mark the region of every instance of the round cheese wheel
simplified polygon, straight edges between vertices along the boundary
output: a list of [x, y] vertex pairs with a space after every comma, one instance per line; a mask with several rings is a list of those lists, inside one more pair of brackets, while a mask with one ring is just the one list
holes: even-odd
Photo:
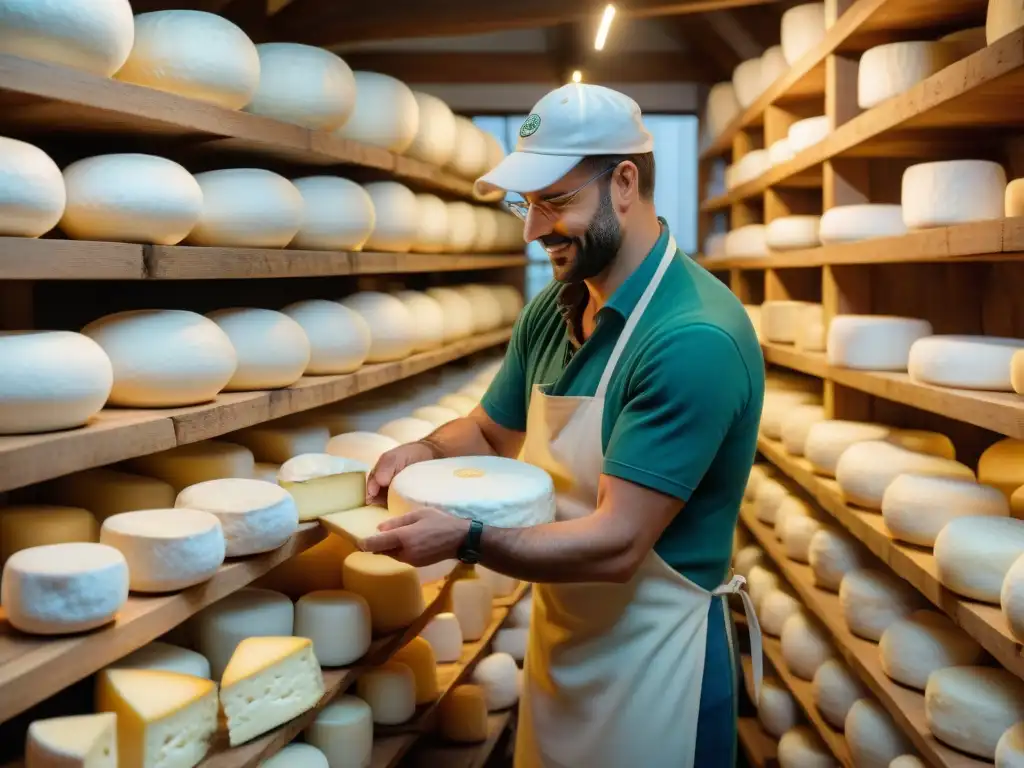
[[469, 302], [473, 319], [473, 330], [476, 334], [494, 330], [502, 326], [502, 309], [497, 299], [487, 287], [479, 284], [467, 284], [458, 286], [454, 289], [463, 295]]
[[1001, 517], [962, 517], [950, 521], [936, 537], [934, 551], [938, 580], [946, 587], [957, 594], [986, 603], [999, 604], [1002, 584], [1013, 563], [1024, 553], [1024, 520]]
[[140, 669], [172, 672], [210, 679], [210, 668], [208, 660], [198, 653], [179, 646], [159, 641], [153, 641], [116, 661], [115, 666], [120, 669]]
[[800, 152], [824, 140], [830, 132], [829, 122], [827, 116], [818, 116], [797, 121], [790, 126], [787, 138], [795, 154]]
[[412, 416], [429, 422], [436, 428], [442, 426], [447, 423], [461, 417], [459, 413], [453, 409], [432, 405], [418, 408], [412, 412]]
[[742, 185], [757, 179], [770, 168], [770, 158], [767, 150], [753, 150], [742, 157], [733, 167], [732, 179], [735, 186]]
[[776, 637], [780, 636], [785, 622], [791, 615], [800, 611], [802, 607], [800, 602], [792, 595], [780, 589], [775, 589], [764, 596], [760, 602], [760, 609], [758, 614], [761, 630], [766, 634]]
[[784, 624], [781, 638], [782, 656], [787, 669], [795, 676], [803, 680], [812, 681], [819, 667], [835, 655], [826, 631], [816, 624], [801, 611], [789, 617]]
[[292, 182], [303, 199], [303, 214], [301, 226], [289, 246], [295, 249], [318, 250], [361, 251], [374, 229], [376, 219], [373, 200], [363, 187], [347, 179], [330, 176], [313, 176], [297, 179]]
[[506, 709], [516, 704], [519, 698], [519, 670], [512, 656], [506, 653], [493, 653], [479, 661], [471, 674], [471, 681], [483, 689], [488, 711], [494, 711]]
[[819, 230], [821, 217], [809, 215], [795, 215], [779, 217], [773, 220], [766, 227], [766, 241], [769, 248], [775, 250], [787, 250], [813, 248], [820, 245]]
[[317, 660], [324, 666], [332, 667], [349, 665], [362, 657], [370, 647], [372, 636], [371, 617], [368, 603], [362, 596], [342, 590], [320, 590], [310, 592], [300, 597], [295, 606], [295, 636], [311, 638]]
[[388, 422], [378, 429], [379, 433], [391, 438], [400, 444], [415, 442], [424, 438], [433, 432], [435, 428], [431, 422], [413, 417], [402, 417]]
[[775, 737], [779, 737], [799, 723], [801, 718], [796, 702], [789, 690], [780, 682], [770, 678], [762, 681], [757, 709], [759, 721], [766, 732]]
[[1011, 514], [1006, 497], [996, 488], [965, 479], [904, 474], [897, 476], [888, 486], [883, 496], [881, 509], [887, 528], [894, 538], [925, 547], [932, 547], [941, 529], [951, 520], [967, 516], [1007, 517]]
[[202, 213], [198, 223], [189, 235], [187, 242], [192, 245], [268, 248], [283, 248], [291, 242], [302, 225], [304, 213], [303, 195], [289, 180], [273, 172], [255, 168], [237, 168], [200, 173], [195, 177], [202, 191]]
[[820, 404], [820, 397], [810, 393], [790, 391], [765, 392], [760, 425], [760, 431], [765, 437], [775, 440], [781, 439], [782, 423], [794, 410], [798, 406], [804, 404]]
[[227, 19], [212, 13], [190, 10], [168, 10], [137, 14], [134, 19], [134, 44], [127, 60], [116, 74], [116, 79], [210, 103], [236, 111], [249, 103], [258, 88], [260, 77], [260, 61], [256, 47], [243, 30]]
[[278, 752], [260, 763], [263, 768], [329, 768], [330, 764], [325, 753], [313, 745], [305, 743], [293, 742], [285, 746]]
[[800, 319], [794, 339], [795, 348], [800, 351], [825, 352], [827, 344], [827, 326], [824, 309], [822, 305], [812, 303], [800, 311]]
[[854, 444], [844, 451], [836, 467], [836, 478], [845, 499], [848, 503], [874, 510], [880, 510], [885, 490], [899, 475], [906, 474], [947, 477], [970, 481], [975, 480], [973, 471], [968, 467], [953, 460], [905, 449], [888, 441], [867, 441]]
[[104, 406], [112, 389], [114, 378], [112, 363], [103, 348], [88, 336], [67, 331], [17, 331], [0, 333], [0, 358], [5, 362], [0, 368], [0, 434], [25, 434], [58, 430], [82, 426]]
[[265, 43], [256, 46], [260, 63], [259, 85], [245, 111], [308, 127], [313, 129], [332, 130], [344, 124], [352, 112], [356, 101], [356, 82], [351, 69], [340, 57], [320, 47], [290, 43]]
[[937, 41], [902, 41], [872, 47], [862, 54], [858, 70], [858, 105], [862, 110], [870, 109], [896, 95], [903, 93], [918, 83], [945, 68], [960, 58], [960, 48], [954, 44]]
[[822, 243], [826, 245], [847, 242], [851, 242], [880, 237], [894, 237], [904, 235], [907, 230], [902, 217], [902, 209], [901, 205], [885, 204], [862, 204], [832, 207], [821, 216], [819, 236]]
[[955, 447], [951, 440], [945, 435], [935, 432], [924, 430], [894, 429], [883, 441], [911, 451], [947, 459], [956, 459]]
[[37, 504], [26, 504], [0, 507], [0, 564], [17, 551], [33, 547], [70, 542], [94, 542], [98, 540], [98, 527], [96, 517], [86, 509], [72, 507]]
[[916, 340], [909, 351], [908, 372], [913, 380], [937, 386], [989, 391], [1012, 392], [1011, 375], [1011, 359], [1016, 351], [1024, 348], [1024, 339], [983, 336], [949, 335], [936, 335]]
[[708, 137], [713, 140], [721, 134], [739, 113], [741, 108], [732, 82], [719, 82], [710, 88], [706, 102], [705, 119]]
[[854, 765], [866, 768], [887, 768], [892, 760], [910, 750], [911, 746], [907, 738], [885, 710], [877, 702], [870, 698], [862, 698], [853, 704], [847, 716], [844, 726], [845, 735]]
[[797, 496], [789, 495], [782, 502], [776, 511], [774, 525], [774, 532], [777, 539], [781, 541], [782, 537], [782, 531], [790, 517], [808, 517], [814, 514], [813, 508]]
[[283, 308], [281, 312], [295, 320], [304, 329], [310, 345], [310, 361], [305, 371], [306, 375], [320, 375], [349, 373], [358, 369], [366, 360], [371, 348], [371, 332], [366, 320], [359, 313], [335, 302], [315, 299], [293, 303]]
[[133, 46], [134, 32], [132, 9], [128, 0], [63, 0], [59, 2], [40, 2], [36, 0], [0, 0], [0, 17], [3, 21], [0, 31], [0, 54], [63, 65], [104, 77], [110, 77], [124, 64]]
[[28, 143], [0, 136], [0, 236], [39, 237], [55, 227], [63, 215], [66, 202], [66, 195], [63, 175], [54, 161], [42, 150]]
[[1024, 554], [1016, 559], [1006, 574], [1001, 587], [1000, 598], [1001, 609], [1014, 636], [1020, 639], [1024, 639]]
[[[1004, 214], [1004, 197], [1007, 184], [1006, 172], [999, 163], [983, 160], [953, 160], [916, 164], [907, 168], [903, 175], [901, 199], [904, 223], [910, 229], [946, 226], [975, 221], [1000, 219]], [[970, 188], [972, 194], [954, 202], [950, 196], [965, 188]]]
[[419, 127], [419, 110], [417, 101], [411, 89], [401, 81], [387, 75], [368, 71], [355, 71], [356, 96], [354, 108], [346, 121], [338, 129], [339, 135], [352, 140], [376, 146], [398, 153], [405, 152], [413, 142]]
[[447, 252], [462, 254], [470, 252], [477, 237], [477, 223], [474, 206], [461, 201], [448, 202], [448, 225]]
[[440, 167], [448, 163], [456, 149], [456, 124], [453, 112], [444, 101], [437, 97], [420, 91], [412, 91], [416, 103], [419, 117], [417, 130], [412, 142], [405, 151], [408, 156]]
[[1017, 722], [1024, 720], [1024, 681], [1004, 669], [979, 666], [959, 666], [936, 670], [929, 676], [925, 692], [925, 712], [928, 728], [937, 739], [959, 750], [990, 761], [994, 760], [998, 743], [1003, 733]]
[[444, 311], [437, 300], [420, 291], [409, 290], [397, 291], [394, 296], [403, 303], [413, 318], [413, 327], [416, 335], [413, 344], [413, 352], [420, 352], [436, 348], [444, 344]]
[[775, 141], [768, 149], [770, 166], [774, 166], [782, 164], [792, 159], [795, 155], [792, 146], [789, 142], [788, 137]]
[[340, 304], [360, 314], [370, 328], [371, 343], [367, 363], [382, 362], [402, 359], [412, 354], [416, 341], [417, 333], [414, 327], [413, 315], [402, 301], [389, 294], [373, 291], [362, 291], [341, 299]]
[[995, 758], [995, 768], [1021, 768], [1024, 764], [1024, 721], [1012, 726], [1004, 732], [997, 743]]
[[877, 642], [889, 625], [923, 607], [923, 598], [907, 583], [884, 571], [873, 569], [859, 569], [846, 573], [841, 582], [839, 592], [840, 603], [846, 625], [854, 635]]
[[780, 31], [781, 43], [785, 60], [791, 66], [795, 65], [803, 56], [816, 46], [825, 35], [826, 29], [825, 3], [819, 2], [800, 5], [790, 8], [782, 15]]
[[237, 366], [232, 377], [225, 387], [225, 391], [242, 391], [272, 389], [290, 386], [301, 378], [311, 359], [311, 347], [308, 337], [300, 324], [284, 313], [270, 310], [253, 308], [219, 309], [206, 315], [227, 335], [237, 355]]
[[172, 507], [176, 494], [173, 487], [160, 480], [117, 470], [101, 467], [65, 475], [46, 484], [43, 488], [41, 498], [63, 505], [88, 509], [100, 523], [110, 515], [136, 510]]
[[926, 320], [888, 316], [840, 315], [832, 318], [829, 328], [827, 347], [827, 358], [830, 365], [863, 370], [906, 371], [911, 347], [918, 339], [932, 335], [932, 325]]
[[417, 240], [419, 221], [416, 195], [404, 185], [393, 181], [380, 181], [367, 184], [363, 187], [371, 198], [375, 212], [374, 230], [363, 247], [369, 251], [408, 252]]
[[192, 627], [195, 649], [209, 660], [212, 680], [221, 680], [224, 671], [239, 642], [253, 636], [267, 637], [292, 635], [294, 628], [294, 604], [287, 596], [271, 590], [247, 587], [230, 594], [202, 610], [189, 622]]
[[791, 343], [795, 341], [797, 330], [801, 324], [802, 312], [806, 307], [812, 306], [811, 302], [787, 300], [773, 300], [764, 302], [761, 306], [761, 332], [768, 341], [774, 342]]
[[489, 287], [501, 309], [502, 325], [509, 326], [513, 325], [524, 307], [524, 300], [522, 294], [515, 287], [508, 285], [493, 285]]
[[448, 214], [448, 205], [436, 195], [428, 194], [416, 194], [417, 233], [411, 249], [415, 252], [426, 253], [441, 253], [445, 251], [447, 246], [449, 229]]
[[467, 179], [476, 179], [487, 171], [487, 145], [482, 132], [467, 117], [455, 115], [456, 133], [455, 149], [447, 167], [453, 173]]
[[370, 467], [374, 467], [382, 455], [389, 450], [398, 447], [399, 442], [392, 438], [385, 435], [369, 432], [351, 432], [335, 435], [328, 443], [326, 452], [332, 455], [362, 462]]
[[766, 49], [760, 58], [761, 90], [765, 91], [789, 71], [789, 66], [785, 59], [781, 45], [775, 45]]
[[782, 420], [781, 433], [783, 445], [787, 452], [795, 456], [804, 456], [804, 449], [811, 427], [815, 424], [826, 420], [825, 410], [823, 406], [817, 405], [798, 405], [786, 413]]
[[756, 566], [764, 561], [764, 551], [759, 547], [755, 545], [748, 545], [737, 551], [733, 559], [733, 565], [735, 572], [745, 578], [749, 577], [750, 571]]
[[[328, 762], [324, 764], [338, 768], [360, 768], [371, 764], [373, 749], [373, 716], [371, 706], [362, 699], [352, 695], [341, 695], [324, 707], [303, 733], [305, 740], [319, 749], [326, 755]], [[282, 764], [279, 768], [300, 768], [290, 763]]]
[[784, 522], [780, 535], [786, 557], [800, 563], [809, 563], [809, 557], [810, 543], [813, 537], [823, 526], [822, 522], [814, 517], [802, 515], [789, 515]]
[[789, 494], [788, 489], [777, 480], [773, 478], [765, 478], [759, 485], [754, 501], [755, 515], [758, 519], [767, 524], [774, 525], [776, 512], [783, 501]]
[[778, 762], [781, 768], [838, 768], [839, 764], [817, 734], [810, 727], [801, 725], [786, 732], [779, 741], [777, 751]]
[[924, 691], [931, 672], [948, 667], [979, 664], [985, 655], [979, 644], [954, 624], [947, 616], [931, 610], [919, 610], [894, 621], [887, 627], [879, 642], [879, 655], [883, 672], [894, 680], [911, 688]]
[[1024, 472], [1021, 467], [1024, 460], [1024, 441], [1011, 438], [1005, 438], [990, 445], [982, 454], [978, 462], [978, 481], [999, 488], [1008, 498], [1024, 484]]
[[433, 287], [427, 289], [425, 293], [438, 302], [444, 315], [444, 343], [450, 343], [468, 337], [473, 333], [474, 325], [474, 318], [473, 307], [467, 297], [455, 289], [446, 287]]
[[65, 168], [63, 174], [67, 200], [60, 227], [69, 238], [173, 245], [182, 241], [199, 221], [203, 208], [203, 193], [197, 180], [179, 164], [161, 157], [139, 154], [114, 154], [87, 158], [71, 164]]
[[830, 477], [834, 477], [838, 461], [847, 448], [859, 442], [883, 439], [891, 432], [891, 428], [883, 425], [842, 420], [826, 420], [812, 424], [808, 431], [803, 453], [816, 473]]
[[843, 730], [845, 721], [850, 709], [856, 701], [869, 695], [866, 689], [843, 662], [837, 659], [830, 659], [822, 664], [814, 675], [812, 689], [815, 705], [825, 721], [838, 730]]
[[208, 480], [230, 477], [253, 478], [255, 462], [251, 451], [239, 445], [215, 440], [206, 440], [195, 443], [188, 443], [163, 451], [133, 459], [128, 462], [128, 469], [143, 475], [160, 479], [173, 487], [176, 493], [191, 485]]
[[142, 408], [187, 406], [212, 401], [231, 379], [237, 366], [237, 356], [229, 338], [214, 322], [196, 313], [180, 310], [134, 310], [107, 315], [85, 326], [81, 332], [95, 341], [107, 354], [113, 367], [114, 381], [109, 398], [111, 405]]
[[823, 525], [812, 537], [808, 549], [808, 559], [813, 573], [815, 586], [830, 591], [838, 593], [843, 577], [849, 572], [869, 565], [871, 561], [868, 553], [861, 544], [848, 535]]
[[777, 573], [762, 565], [758, 564], [751, 567], [746, 577], [747, 581], [747, 589], [755, 609], [760, 613], [763, 600], [768, 594], [779, 589], [781, 585], [781, 581]]
[[756, 494], [762, 482], [766, 479], [771, 478], [774, 474], [774, 467], [769, 464], [758, 463], [753, 465], [749, 473], [744, 492], [744, 501], [752, 501], [756, 498]]
[[926, 764], [916, 757], [917, 756], [906, 754], [893, 759], [889, 764], [888, 768], [927, 768]]
[[475, 237], [472, 246], [472, 250], [478, 253], [487, 253], [495, 250], [498, 236], [498, 224], [494, 210], [485, 206], [472, 206], [475, 220]]
[[763, 92], [763, 86], [761, 76], [761, 58], [754, 58], [742, 62], [733, 69], [732, 82], [737, 100], [744, 110], [751, 106]]

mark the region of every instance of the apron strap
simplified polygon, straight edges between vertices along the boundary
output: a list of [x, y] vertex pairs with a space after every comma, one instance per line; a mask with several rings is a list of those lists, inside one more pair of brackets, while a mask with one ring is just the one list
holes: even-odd
[[754, 678], [754, 693], [755, 703], [759, 701], [759, 697], [763, 674], [762, 637], [760, 627], [751, 597], [745, 588], [746, 582], [745, 577], [736, 574], [730, 581], [715, 588], [712, 593], [715, 596], [738, 594], [741, 598], [748, 627]]

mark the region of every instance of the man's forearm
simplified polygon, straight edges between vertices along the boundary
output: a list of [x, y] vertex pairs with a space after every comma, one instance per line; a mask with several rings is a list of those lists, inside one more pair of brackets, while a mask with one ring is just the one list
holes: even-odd
[[498, 455], [495, 447], [490, 444], [476, 421], [468, 417], [462, 417], [449, 422], [441, 426], [421, 441], [433, 451], [436, 458], [445, 458], [463, 456]]

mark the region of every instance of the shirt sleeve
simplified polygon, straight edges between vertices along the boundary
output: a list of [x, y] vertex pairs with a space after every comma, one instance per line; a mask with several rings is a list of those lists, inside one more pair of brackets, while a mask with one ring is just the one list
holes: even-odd
[[510, 430], [524, 432], [526, 428], [527, 410], [527, 375], [526, 342], [528, 318], [528, 312], [522, 312], [515, 322], [511, 338], [502, 364], [481, 401], [482, 408], [492, 420], [500, 426]]
[[749, 372], [734, 339], [714, 326], [697, 325], [675, 333], [663, 343], [657, 343], [643, 356], [628, 385], [625, 407], [616, 418], [605, 453], [604, 472], [687, 502], [709, 468], [731, 427], [743, 414], [750, 398], [751, 382]]

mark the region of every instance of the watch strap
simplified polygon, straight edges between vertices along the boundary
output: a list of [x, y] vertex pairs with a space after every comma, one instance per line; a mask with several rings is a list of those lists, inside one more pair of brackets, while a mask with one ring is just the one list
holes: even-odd
[[462, 563], [473, 564], [479, 562], [481, 554], [481, 547], [483, 528], [483, 523], [478, 520], [471, 520], [469, 530], [464, 540], [457, 553], [458, 558]]

